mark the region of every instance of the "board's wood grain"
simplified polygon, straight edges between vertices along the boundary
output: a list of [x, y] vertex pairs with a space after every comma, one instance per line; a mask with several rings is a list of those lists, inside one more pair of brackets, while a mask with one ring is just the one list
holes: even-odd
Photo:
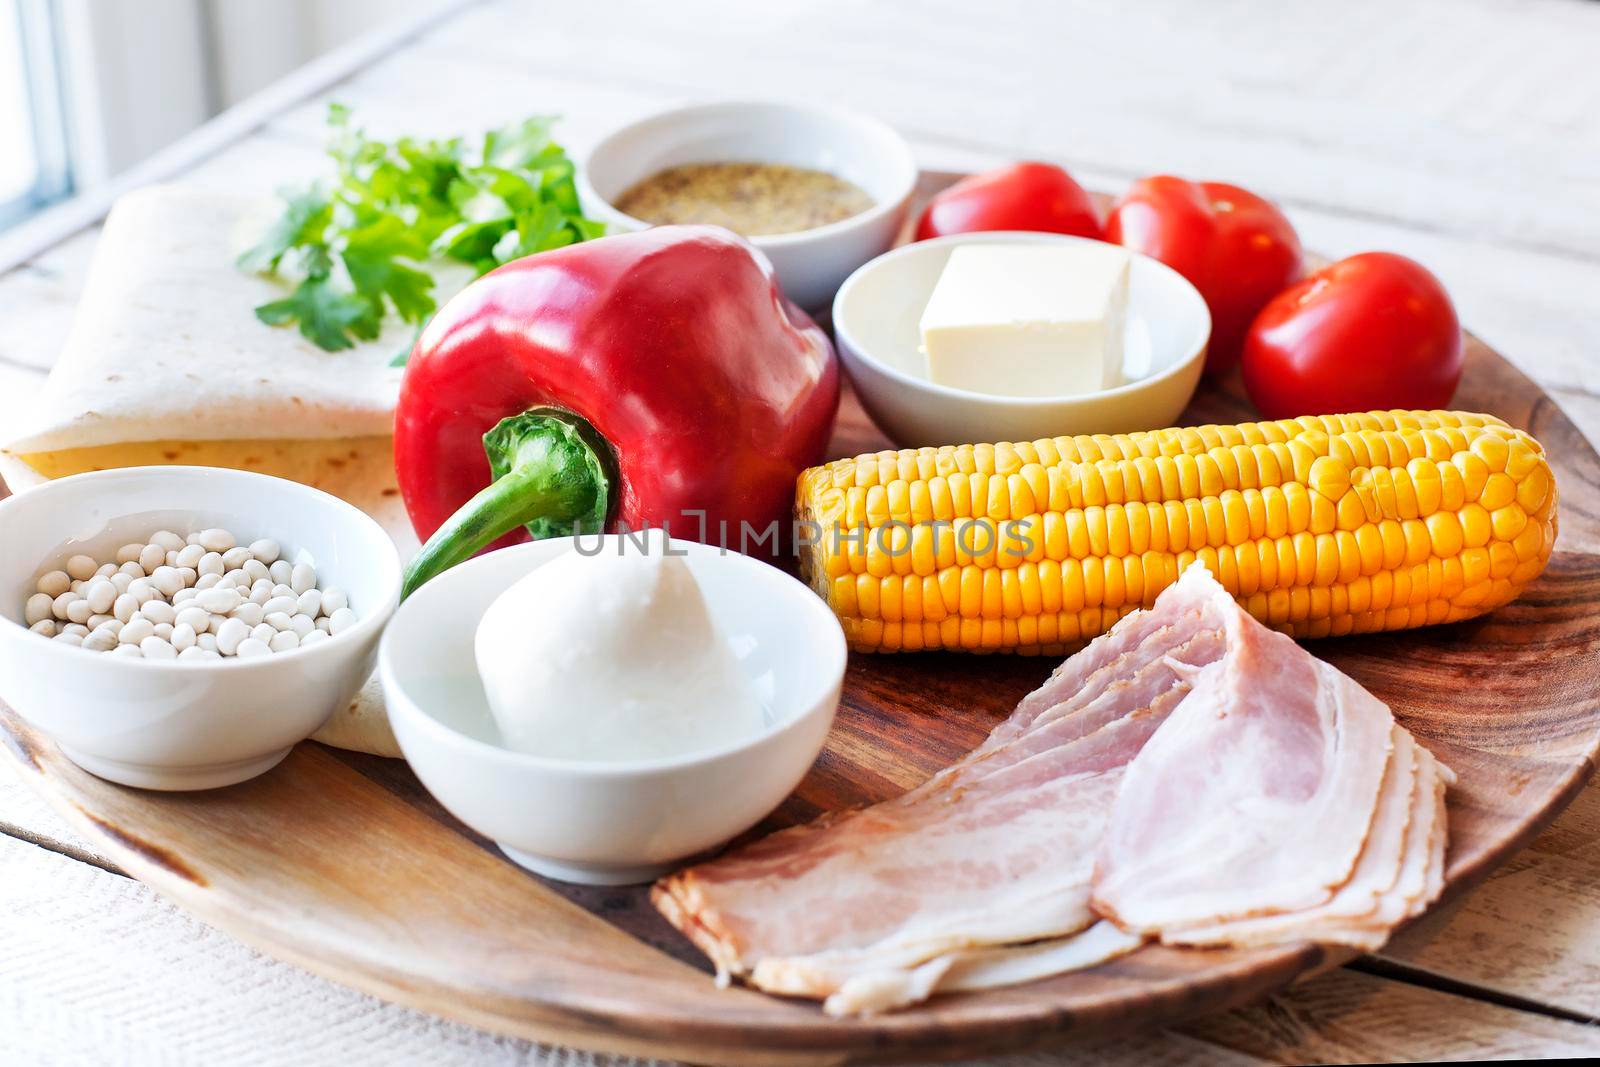
[[1200, 1020], [1185, 1027], [1189, 1034], [1278, 1063], [1312, 1064], [1566, 1058], [1591, 1058], [1600, 1053], [1600, 1028], [1553, 1019], [1342, 969], [1311, 982], [1290, 988], [1257, 1006]]
[[[200, 916], [264, 949], [360, 988], [509, 1034], [617, 1051], [716, 1061], [808, 1063], [890, 1058], [941, 1058], [1049, 1043], [1070, 1035], [1116, 1034], [1246, 1004], [1348, 956], [1309, 945], [1253, 952], [1146, 950], [1099, 968], [1010, 990], [945, 998], [901, 1014], [866, 1021], [826, 1019], [814, 1006], [713, 987], [698, 954], [661, 924], [639, 888], [596, 891], [542, 882], [511, 866], [442, 811], [401, 764], [304, 745], [268, 776], [232, 789], [187, 797], [142, 793], [104, 783], [72, 767], [44, 740], [6, 711], [0, 729], [21, 772], [116, 863]], [[1457, 406], [1490, 411], [1531, 429], [1549, 449], [1562, 495], [1563, 528], [1551, 569], [1521, 600], [1488, 619], [1409, 633], [1318, 642], [1313, 649], [1372, 688], [1462, 776], [1453, 794], [1449, 896], [1456, 896], [1523, 845], [1578, 791], [1590, 773], [1600, 720], [1600, 461], [1579, 432], [1533, 383], [1475, 339]], [[1054, 665], [1045, 659], [937, 655], [853, 657], [837, 725], [813, 773], [759, 831], [898, 794], [974, 745]], [[1235, 380], [1206, 386], [1185, 421], [1236, 421], [1251, 415]], [[886, 446], [852, 398], [847, 397], [832, 452], [842, 455]]]

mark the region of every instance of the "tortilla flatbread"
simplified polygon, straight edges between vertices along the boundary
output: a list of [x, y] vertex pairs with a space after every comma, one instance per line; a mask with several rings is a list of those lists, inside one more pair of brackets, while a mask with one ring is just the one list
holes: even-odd
[[[396, 487], [392, 459], [392, 417], [402, 370], [389, 364], [410, 342], [414, 328], [395, 322], [376, 340], [334, 354], [321, 350], [290, 328], [270, 328], [257, 320], [252, 309], [287, 292], [282, 282], [241, 272], [233, 264], [261, 212], [258, 200], [175, 186], [154, 186], [121, 198], [107, 219], [67, 343], [23, 430], [0, 447], [0, 474], [17, 493], [43, 481], [92, 470], [150, 464], [188, 464], [253, 470], [313, 485], [350, 501], [381, 521], [408, 560], [418, 547]], [[332, 745], [399, 757], [376, 681], [315, 737]], [[439, 275], [439, 298], [464, 284], [470, 273]]]

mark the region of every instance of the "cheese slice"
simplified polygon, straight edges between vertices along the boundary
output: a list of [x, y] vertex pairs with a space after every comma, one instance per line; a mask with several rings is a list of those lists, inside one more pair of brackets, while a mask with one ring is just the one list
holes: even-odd
[[938, 384], [993, 395], [1031, 397], [1082, 395], [1121, 384], [1124, 326], [1128, 296], [1130, 254], [1118, 246], [1096, 242], [1078, 244], [971, 244], [954, 248], [919, 321], [928, 379]]

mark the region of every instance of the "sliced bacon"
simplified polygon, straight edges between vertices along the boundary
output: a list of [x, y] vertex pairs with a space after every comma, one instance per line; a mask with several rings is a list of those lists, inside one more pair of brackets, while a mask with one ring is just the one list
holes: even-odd
[[1361, 686], [1247, 616], [1202, 567], [1192, 567], [1146, 611], [1131, 615], [1066, 662], [972, 753], [901, 797], [784, 831], [663, 879], [651, 893], [657, 908], [712, 959], [722, 982], [736, 976], [768, 992], [822, 999], [830, 1013], [865, 1014], [900, 1007], [944, 990], [990, 988], [1093, 965], [1156, 937], [1173, 944], [1257, 946], [1309, 938], [1375, 948], [1398, 923], [1435, 899], [1443, 885], [1444, 787], [1453, 777]]
[[[722, 977], [738, 976], [769, 992], [827, 998], [859, 978], [855, 988], [931, 989], [938, 966], [910, 975], [920, 965], [983, 947], [1065, 939], [1094, 923], [1087, 899], [1093, 859], [1123, 769], [1190, 689], [1190, 673], [1222, 653], [1222, 620], [1205, 588], [1215, 583], [1200, 570], [1163, 593], [1152, 610], [1129, 617], [1057, 672], [973, 753], [900, 798], [773, 835], [718, 860], [679, 872], [658, 883], [652, 897], [662, 912], [708, 954]], [[1094, 955], [1093, 946], [1133, 943], [1102, 931], [1086, 948], [1057, 945], [1036, 957], [1065, 961]], [[849, 994], [833, 1004], [876, 1003], [885, 997]]]

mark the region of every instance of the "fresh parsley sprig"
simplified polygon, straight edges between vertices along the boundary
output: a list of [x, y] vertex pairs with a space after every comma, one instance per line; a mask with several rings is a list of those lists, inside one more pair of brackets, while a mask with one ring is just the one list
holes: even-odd
[[334, 103], [328, 111], [329, 153], [337, 167], [333, 179], [283, 192], [284, 210], [255, 245], [239, 257], [238, 266], [252, 272], [277, 275], [295, 284], [288, 296], [256, 307], [257, 318], [271, 326], [297, 325], [304, 337], [331, 352], [377, 337], [387, 315], [421, 326], [435, 310], [434, 279], [425, 268], [430, 261], [451, 260], [467, 264], [479, 275], [511, 260], [603, 235], [604, 224], [584, 217], [576, 193], [573, 163], [550, 135], [551, 118], [533, 117], [487, 133], [470, 146], [464, 139], [375, 141], [352, 123], [349, 109]]

